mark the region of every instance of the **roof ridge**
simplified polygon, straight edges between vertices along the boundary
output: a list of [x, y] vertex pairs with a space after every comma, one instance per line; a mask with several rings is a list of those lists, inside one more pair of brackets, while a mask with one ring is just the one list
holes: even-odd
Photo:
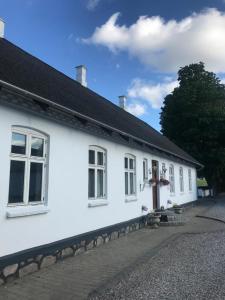
[[[0, 42], [3, 42], [0, 48], [0, 61], [2, 68], [0, 68], [0, 79], [10, 83], [18, 87], [45, 98], [62, 106], [89, 117], [132, 136], [150, 143], [156, 147], [159, 147], [166, 152], [170, 152], [177, 156], [181, 155], [191, 160], [197, 162], [191, 156], [148, 123], [126, 111], [108, 99], [89, 88], [84, 86], [61, 71], [58, 70], [44, 61], [28, 52], [3, 37]], [[15, 63], [17, 64], [17, 71], [13, 72]]]
[[109, 102], [113, 107], [119, 110], [132, 116], [134, 119], [144, 123], [144, 124], [148, 126], [162, 136], [164, 136], [162, 134], [149, 124], [141, 119], [135, 116], [126, 110], [121, 108], [110, 100], [103, 96], [99, 94], [95, 91], [89, 88], [90, 87], [85, 87], [82, 85], [77, 81], [61, 71], [57, 69], [41, 59], [37, 57], [13, 43], [7, 39], [6, 38], [2, 38], [2, 40], [7, 41], [5, 42], [9, 43], [27, 55], [28, 55], [37, 61], [38, 61], [44, 64], [49, 68], [59, 73], [66, 78], [79, 86], [79, 87], [85, 89], [83, 90], [87, 90], [93, 94], [96, 95], [105, 101]]
[[126, 110], [121, 108], [110, 100], [103, 96], [99, 94], [95, 91], [89, 88], [90, 87], [85, 87], [82, 85], [77, 81], [61, 71], [57, 69], [41, 59], [35, 56], [27, 51], [16, 45], [7, 39], [5, 38], [1, 38], [12, 45], [27, 55], [31, 56], [34, 59], [44, 64], [49, 68], [59, 73], [63, 76], [65, 77], [73, 83], [78, 85], [79, 87], [85, 89], [83, 90], [87, 90], [93, 94], [96, 95], [105, 101], [106, 101], [115, 108], [123, 112], [128, 114], [134, 119], [146, 125], [152, 129], [157, 133], [164, 137], [164, 136], [161, 132], [157, 130], [148, 123], [137, 117], [132, 114]]

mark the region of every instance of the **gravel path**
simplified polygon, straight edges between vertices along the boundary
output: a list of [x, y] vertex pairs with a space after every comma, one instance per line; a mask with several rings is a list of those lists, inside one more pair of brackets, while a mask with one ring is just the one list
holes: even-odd
[[202, 214], [207, 217], [217, 218], [221, 220], [225, 221], [225, 202], [224, 200], [222, 201], [223, 200], [219, 201], [218, 199], [217, 203], [204, 213]]
[[174, 300], [189, 299], [225, 299], [225, 232], [220, 230], [220, 232], [196, 234], [181, 234], [174, 242], [163, 248], [153, 257], [144, 264], [138, 266], [128, 275], [118, 282], [115, 281], [111, 288], [104, 291], [98, 295], [90, 297], [90, 299], [109, 299], [126, 299], [139, 300], [144, 299], [148, 300], [153, 299], [161, 300], [168, 299]]

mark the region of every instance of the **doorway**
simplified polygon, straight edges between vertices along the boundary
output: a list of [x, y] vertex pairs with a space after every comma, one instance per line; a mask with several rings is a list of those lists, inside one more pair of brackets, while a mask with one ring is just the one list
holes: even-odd
[[159, 175], [158, 165], [159, 165], [158, 161], [154, 160], [152, 160], [152, 178], [156, 183], [155, 182], [152, 186], [153, 209], [157, 209], [158, 207], [158, 181], [159, 177], [158, 173]]

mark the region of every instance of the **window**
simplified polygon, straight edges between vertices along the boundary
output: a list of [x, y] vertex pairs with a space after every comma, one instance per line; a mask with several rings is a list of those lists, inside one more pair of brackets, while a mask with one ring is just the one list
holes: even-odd
[[148, 160], [147, 159], [143, 159], [143, 181], [149, 180], [148, 179]]
[[98, 199], [105, 198], [106, 196], [106, 151], [101, 148], [93, 146], [92, 145], [89, 149], [89, 159], [88, 180], [88, 197], [91, 199]]
[[170, 193], [173, 194], [175, 193], [175, 183], [174, 170], [174, 166], [171, 164], [169, 167], [169, 175], [170, 189]]
[[38, 132], [30, 129], [13, 127], [12, 134], [10, 162], [10, 172], [9, 191], [8, 204], [24, 204], [26, 205], [44, 202], [45, 192], [46, 171], [47, 147], [47, 137]]
[[183, 173], [183, 169], [181, 166], [179, 169], [180, 186], [180, 192], [184, 192], [184, 186]]
[[135, 171], [136, 167], [135, 162], [135, 157], [131, 155], [127, 154], [124, 159], [125, 177], [125, 194], [126, 196], [135, 195], [136, 191], [136, 176]]
[[166, 179], [166, 170], [167, 172], [166, 168], [166, 164], [164, 163], [162, 163], [162, 167], [161, 176], [159, 176], [163, 179]]
[[192, 176], [191, 169], [188, 169], [188, 175], [189, 187], [189, 191], [192, 191]]

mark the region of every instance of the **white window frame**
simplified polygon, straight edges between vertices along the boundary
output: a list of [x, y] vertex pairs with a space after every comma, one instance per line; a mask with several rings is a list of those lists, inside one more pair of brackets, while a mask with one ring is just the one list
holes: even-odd
[[169, 174], [170, 190], [170, 194], [174, 195], [175, 193], [175, 179], [174, 166], [175, 165], [171, 164], [169, 166]]
[[[107, 172], [106, 168], [107, 164], [106, 150], [104, 148], [97, 146], [89, 146], [88, 157], [88, 173], [90, 168], [94, 170], [95, 184], [95, 196], [93, 197], [89, 197], [89, 174], [88, 177], [88, 199], [91, 200], [107, 199], [106, 188], [107, 176]], [[98, 198], [97, 191], [97, 183], [98, 185], [97, 178], [97, 174], [98, 170], [103, 170], [103, 196], [99, 197]], [[90, 164], [89, 161], [89, 152], [90, 150], [94, 151], [95, 155], [95, 162], [94, 164]], [[103, 165], [98, 165], [97, 162], [97, 153], [99, 152], [103, 154]]]
[[[30, 206], [35, 205], [46, 204], [47, 198], [46, 200], [47, 184], [47, 179], [48, 155], [47, 157], [48, 151], [48, 136], [34, 129], [27, 128], [25, 127], [13, 126], [11, 132], [11, 143], [12, 141], [12, 137], [13, 133], [17, 133], [26, 136], [26, 149], [25, 154], [20, 154], [12, 153], [10, 147], [10, 166], [12, 161], [25, 161], [24, 179], [23, 202], [11, 203], [9, 201], [9, 194], [8, 197], [8, 207], [23, 206]], [[36, 163], [40, 163], [43, 165], [42, 170], [42, 178], [41, 197], [41, 201], [34, 201], [30, 202], [29, 199], [30, 177], [30, 167], [32, 162]], [[44, 140], [43, 148], [43, 157], [31, 156], [31, 146], [32, 138], [39, 138]], [[10, 145], [12, 148], [12, 143]], [[10, 181], [9, 184], [10, 186]]]
[[148, 179], [148, 160], [149, 159], [145, 158], [143, 160], [143, 181], [147, 181]]
[[189, 188], [189, 192], [193, 191], [192, 190], [192, 171], [189, 167], [188, 172], [188, 178]]
[[183, 167], [180, 167], [179, 170], [179, 174], [180, 188], [180, 192], [183, 193], [184, 191], [184, 176]]
[[[124, 159], [124, 182], [125, 192], [125, 196], [128, 197], [136, 196], [136, 162], [136, 157], [133, 155], [129, 154], [125, 154]], [[130, 178], [130, 174], [133, 174], [133, 193], [131, 193], [131, 187]], [[126, 178], [126, 172], [128, 175], [128, 193], [126, 193], [126, 181], [125, 176]], [[128, 166], [129, 167], [125, 168], [125, 162], [126, 158], [128, 161]], [[133, 169], [131, 168], [130, 167], [130, 160], [133, 160]]]

